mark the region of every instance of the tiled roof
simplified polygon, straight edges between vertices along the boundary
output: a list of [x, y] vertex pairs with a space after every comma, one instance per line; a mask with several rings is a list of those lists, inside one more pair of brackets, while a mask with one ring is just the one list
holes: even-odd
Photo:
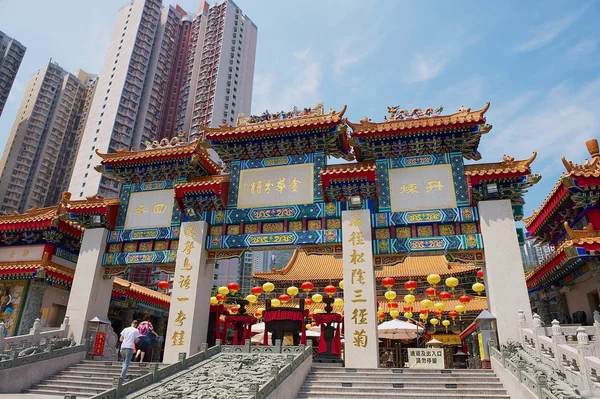
[[70, 200], [66, 203], [69, 210], [83, 210], [109, 206], [120, 205], [120, 198], [104, 198], [98, 195], [93, 195], [95, 196], [88, 197], [84, 200]]
[[201, 188], [204, 186], [208, 186], [222, 183], [229, 182], [229, 175], [220, 175], [216, 176], [211, 176], [194, 178], [187, 182], [179, 183], [175, 185], [175, 189], [182, 188]]
[[537, 217], [548, 205], [552, 199], [555, 194], [563, 187], [563, 181], [561, 177], [547, 196], [542, 203], [539, 208], [533, 210], [533, 212], [531, 216], [522, 219], [525, 223], [526, 229], [535, 221]]
[[485, 123], [484, 115], [489, 108], [490, 104], [488, 101], [483, 109], [471, 112], [470, 108], [466, 108], [456, 113], [450, 115], [426, 117], [411, 119], [391, 120], [378, 123], [372, 122], [367, 117], [356, 124], [345, 121], [352, 129], [352, 136], [358, 136], [371, 133], [381, 133], [395, 131], [409, 131], [417, 129], [422, 129], [435, 130], [449, 126], [470, 123]]
[[9, 224], [29, 222], [37, 222], [46, 221], [51, 219], [57, 216], [57, 206], [53, 206], [39, 209], [33, 208], [27, 212], [22, 214], [16, 213], [9, 215], [0, 215], [0, 225], [5, 224]]
[[376, 171], [376, 166], [374, 162], [370, 162], [365, 162], [355, 163], [332, 165], [328, 165], [325, 170], [321, 171], [321, 175], [331, 175], [335, 176], [343, 173], [354, 172], [360, 172], [365, 171], [372, 172]]
[[473, 176], [496, 175], [502, 174], [525, 173], [530, 172], [530, 166], [537, 156], [537, 152], [534, 152], [532, 156], [528, 159], [515, 161], [514, 158], [504, 155], [503, 157], [503, 161], [498, 163], [493, 163], [473, 164], [465, 165], [465, 176]]
[[73, 269], [45, 260], [40, 260], [38, 261], [10, 262], [6, 262], [0, 263], [0, 274], [13, 273], [15, 274], [27, 272], [34, 272], [35, 270], [43, 268], [51, 272], [57, 273], [72, 279], [75, 271]]
[[228, 124], [222, 125], [217, 128], [203, 127], [208, 140], [216, 140], [231, 137], [239, 134], [243, 134], [259, 132], [263, 132], [267, 133], [271, 131], [300, 128], [308, 128], [316, 126], [336, 123], [341, 122], [346, 109], [346, 104], [340, 112], [331, 111], [327, 114], [321, 115], [301, 117], [283, 119], [239, 126], [229, 126]]
[[[272, 272], [255, 273], [254, 278], [273, 281], [338, 281], [343, 279], [343, 267], [341, 258], [336, 258], [330, 255], [308, 255], [300, 250], [296, 250], [287, 266], [280, 270]], [[385, 277], [402, 278], [414, 278], [425, 277], [430, 274], [435, 273], [441, 276], [458, 275], [475, 271], [479, 268], [471, 264], [465, 264], [449, 262], [444, 256], [412, 256], [406, 258], [404, 262], [391, 266], [385, 266], [380, 270], [375, 270], [375, 278], [380, 279]]]
[[163, 294], [153, 290], [128, 281], [117, 277], [115, 277], [113, 288], [119, 289], [127, 291], [128, 290], [135, 293], [140, 294], [144, 296], [167, 303], [170, 303], [170, 296]]

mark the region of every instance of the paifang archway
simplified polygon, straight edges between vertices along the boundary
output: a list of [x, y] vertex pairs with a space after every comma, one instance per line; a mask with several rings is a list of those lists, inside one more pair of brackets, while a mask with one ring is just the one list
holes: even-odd
[[[300, 111], [247, 117], [240, 115], [236, 126], [205, 127], [203, 138], [193, 141], [182, 135], [174, 140], [151, 143], [146, 150], [100, 154], [102, 166], [97, 170], [123, 183], [116, 217], [110, 220], [107, 210], [85, 208], [84, 201], [71, 200], [72, 214], [89, 227], [104, 227], [110, 229], [106, 234], [107, 250], [94, 261], [80, 255], [80, 262], [100, 264], [105, 278], [119, 274], [132, 265], [156, 266], [175, 274], [166, 349], [176, 358], [176, 352], [195, 353], [199, 345], [190, 336], [205, 337], [206, 314], [213, 273], [210, 264], [219, 259], [240, 256], [246, 249], [301, 248], [308, 254], [330, 254], [347, 257], [343, 247], [351, 233], [342, 220], [352, 221], [348, 203], [351, 198], [358, 199], [367, 228], [370, 268], [398, 263], [411, 254], [444, 254], [453, 260], [476, 263], [486, 267], [486, 285], [491, 310], [498, 320], [500, 341], [518, 338], [517, 310], [523, 309], [530, 314], [514, 222], [523, 216], [523, 194], [539, 177], [531, 174], [530, 165], [536, 157], [519, 161], [507, 156], [497, 163], [464, 165], [464, 160], [479, 160], [478, 146], [482, 135], [491, 129], [484, 116], [490, 104], [475, 112], [463, 107], [455, 114], [445, 115], [431, 109], [406, 111], [391, 107], [385, 121], [376, 123], [366, 118], [355, 124], [343, 118], [345, 110], [324, 112], [322, 104]], [[208, 148], [212, 148], [224, 162], [225, 171], [212, 161]], [[326, 165], [332, 157], [358, 162], [339, 165]]]

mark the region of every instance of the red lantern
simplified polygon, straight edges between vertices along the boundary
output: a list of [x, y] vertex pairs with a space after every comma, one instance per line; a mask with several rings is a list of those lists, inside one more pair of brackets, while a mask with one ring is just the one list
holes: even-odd
[[429, 310], [425, 309], [421, 309], [420, 312], [420, 314], [429, 314]]
[[301, 286], [302, 291], [306, 292], [307, 293], [311, 291], [314, 287], [314, 284], [310, 282], [303, 282]]
[[170, 288], [170, 283], [166, 281], [159, 281], [157, 285], [160, 290], [165, 291]]
[[431, 287], [430, 287], [425, 290], [425, 293], [428, 297], [433, 298], [436, 296], [437, 296], [437, 290], [435, 288]]
[[434, 310], [434, 314], [436, 317], [440, 317], [443, 313], [444, 312], [436, 310], [435, 312]]
[[313, 303], [311, 299], [309, 298], [307, 298], [304, 300], [305, 306], [311, 306]]
[[413, 311], [413, 307], [411, 306], [404, 306], [403, 309], [404, 312], [411, 312]]
[[252, 294], [254, 294], [256, 296], [260, 296], [263, 292], [263, 288], [258, 286], [257, 287], [253, 287], [251, 290]]
[[392, 309], [397, 309], [399, 306], [399, 304], [395, 302], [390, 302], [388, 305], [389, 308]]
[[441, 292], [440, 294], [439, 292], [439, 297], [442, 301], [446, 301], [450, 299], [452, 295], [448, 292]]
[[330, 296], [328, 297], [332, 297], [335, 294], [337, 290], [335, 286], [331, 285], [329, 285], [324, 288], [324, 292]]
[[388, 289], [390, 289], [395, 285], [395, 281], [393, 278], [389, 277], [382, 279], [382, 285]]
[[229, 283], [227, 287], [232, 294], [236, 294], [235, 293], [240, 290], [238, 289], [240, 288], [238, 284], [234, 282], [230, 283]]
[[459, 316], [458, 312], [454, 311], [450, 311], [449, 313], [448, 311], [448, 315], [454, 320], [457, 317]]
[[386, 316], [386, 314], [384, 313], [379, 313], [378, 316], [378, 318], [383, 320]]
[[479, 269], [477, 272], [477, 277], [481, 279], [485, 278], [484, 277], [484, 273], [482, 269]]
[[279, 296], [279, 300], [283, 303], [285, 303], [289, 302], [291, 298], [290, 296], [286, 294], [283, 294]]
[[459, 297], [459, 301], [464, 304], [469, 303], [471, 299], [468, 295], [464, 295]]
[[412, 280], [410, 280], [404, 283], [405, 290], [406, 288], [411, 294], [417, 287], [417, 282]]
[[227, 296], [223, 294], [218, 294], [217, 293], [216, 298], [219, 302], [224, 302], [227, 298]]
[[314, 313], [312, 312], [311, 311], [308, 315], [309, 318], [313, 319], [314, 317]]
[[230, 308], [230, 312], [233, 314], [237, 314], [239, 310], [239, 307], [235, 306], [234, 306]]

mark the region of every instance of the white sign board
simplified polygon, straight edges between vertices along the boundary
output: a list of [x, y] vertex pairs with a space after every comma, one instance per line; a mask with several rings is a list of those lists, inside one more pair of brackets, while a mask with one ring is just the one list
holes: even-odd
[[238, 208], [242, 209], [259, 207], [293, 205], [314, 203], [314, 163], [303, 164], [270, 167], [251, 169], [245, 169], [240, 172], [239, 188], [238, 193]]
[[409, 368], [416, 369], [445, 369], [444, 360], [444, 350], [440, 348], [407, 348]]
[[188, 357], [198, 352], [201, 343], [206, 342], [208, 326], [210, 300], [214, 269], [214, 265], [206, 265], [206, 253], [205, 244], [208, 226], [206, 222], [185, 222], [181, 224], [181, 230], [179, 246], [177, 252], [176, 265], [170, 304], [167, 333], [165, 337], [165, 349], [163, 362], [168, 363], [177, 363], [179, 353], [185, 353]]
[[375, 280], [373, 265], [372, 243], [370, 214], [370, 210], [342, 211], [342, 228], [344, 280], [344, 317], [345, 339], [345, 368], [379, 368]]
[[446, 164], [428, 166], [388, 169], [389, 176], [391, 200], [391, 208], [393, 212], [397, 212], [413, 210], [421, 210], [451, 208], [456, 208], [456, 200], [451, 165]]
[[0, 247], [0, 262], [13, 261], [40, 261], [42, 260], [44, 245], [35, 245], [31, 246], [10, 246]]
[[128, 206], [127, 215], [124, 228], [129, 229], [169, 227], [171, 224], [174, 201], [174, 190], [169, 189], [167, 190], [162, 190], [131, 193]]

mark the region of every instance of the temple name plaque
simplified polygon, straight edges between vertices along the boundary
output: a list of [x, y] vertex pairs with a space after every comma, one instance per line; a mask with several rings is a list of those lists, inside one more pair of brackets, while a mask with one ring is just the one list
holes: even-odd
[[131, 193], [124, 228], [129, 229], [167, 227], [171, 225], [174, 202], [174, 191], [171, 189], [165, 190], [138, 192]]
[[240, 172], [240, 177], [238, 193], [238, 208], [242, 209], [273, 206], [279, 206], [314, 203], [314, 163], [291, 165], [249, 169], [245, 169]]
[[414, 210], [422, 210], [452, 208], [457, 206], [451, 167], [449, 164], [427, 166], [391, 169], [389, 171], [389, 176], [391, 200], [391, 208], [393, 212], [398, 212]]

